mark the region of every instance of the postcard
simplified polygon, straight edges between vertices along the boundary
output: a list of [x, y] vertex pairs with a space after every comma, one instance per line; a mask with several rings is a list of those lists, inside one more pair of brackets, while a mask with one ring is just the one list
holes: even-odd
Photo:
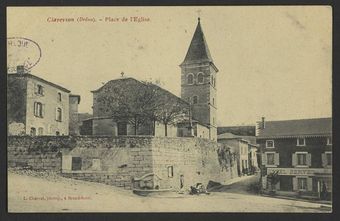
[[127, 212], [240, 212], [331, 213], [332, 207], [332, 8], [328, 6], [223, 6], [130, 7], [107, 6], [103, 7], [7, 7], [7, 95], [8, 213]]

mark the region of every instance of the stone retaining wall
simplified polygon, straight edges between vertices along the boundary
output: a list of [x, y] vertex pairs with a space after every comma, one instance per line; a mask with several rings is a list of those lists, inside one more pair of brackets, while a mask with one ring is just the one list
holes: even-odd
[[[217, 152], [219, 145], [215, 142], [206, 139], [196, 138], [164, 137], [140, 136], [122, 136], [118, 137], [104, 136], [62, 136], [58, 137], [46, 136], [37, 137], [23, 136], [10, 136], [8, 139], [8, 167], [27, 167], [36, 170], [45, 170], [58, 171], [65, 177], [103, 183], [120, 187], [131, 188], [132, 182], [132, 178], [140, 177], [148, 173], [154, 173], [162, 178], [160, 188], [169, 188], [180, 189], [181, 175], [184, 180], [184, 188], [196, 183], [201, 182], [207, 185], [208, 181], [223, 182], [237, 175], [236, 168], [223, 169], [219, 164]], [[62, 161], [64, 156], [69, 156], [70, 158], [77, 157], [81, 159], [81, 166], [80, 170], [66, 170], [62, 165]], [[172, 174], [169, 174], [169, 167], [172, 167]]]

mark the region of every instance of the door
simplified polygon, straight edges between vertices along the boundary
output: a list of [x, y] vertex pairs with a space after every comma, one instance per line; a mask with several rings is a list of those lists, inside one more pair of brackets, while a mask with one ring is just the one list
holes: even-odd
[[125, 122], [120, 122], [117, 124], [118, 132], [118, 136], [121, 135], [127, 135], [127, 123]]

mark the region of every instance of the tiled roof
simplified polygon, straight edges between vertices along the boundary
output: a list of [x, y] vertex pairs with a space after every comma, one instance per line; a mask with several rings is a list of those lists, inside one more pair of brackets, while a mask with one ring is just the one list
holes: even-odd
[[228, 133], [231, 133], [235, 135], [244, 136], [255, 136], [255, 134], [256, 126], [249, 125], [247, 126], [219, 126], [217, 129], [218, 136], [220, 134]]
[[259, 127], [258, 134], [258, 138], [275, 137], [285, 137], [308, 136], [315, 136], [330, 135], [332, 132], [332, 118], [316, 118], [314, 119], [304, 119], [296, 120], [274, 121], [265, 121], [265, 127], [266, 128], [262, 129], [262, 122], [258, 122]]
[[248, 141], [252, 144], [256, 144], [256, 137], [254, 136], [242, 136], [236, 135], [232, 133], [222, 133], [224, 134], [219, 134], [218, 136], [218, 140], [225, 139], [242, 139]]
[[130, 77], [119, 78], [115, 79], [109, 81], [99, 88], [90, 92], [95, 93], [96, 93], [100, 91], [105, 87], [108, 85], [113, 84], [114, 84], [120, 81], [125, 82], [134, 82], [138, 84], [144, 84], [147, 86], [154, 87], [154, 88], [159, 90], [166, 94], [167, 94], [173, 98], [175, 98], [179, 100], [181, 104], [189, 105], [189, 103], [185, 100], [177, 96], [171, 92], [157, 85], [152, 83], [148, 84], [145, 83], [134, 78]]
[[38, 81], [42, 82], [51, 86], [59, 89], [65, 92], [70, 93], [71, 91], [61, 86], [54, 83], [50, 82], [46, 80], [31, 74], [27, 73], [20, 74], [16, 73], [8, 73], [7, 77], [26, 77], [31, 78]]
[[212, 58], [203, 33], [200, 22], [199, 20], [194, 34], [188, 50], [185, 58], [182, 64], [189, 64], [198, 63], [206, 61], [209, 62], [213, 62]]

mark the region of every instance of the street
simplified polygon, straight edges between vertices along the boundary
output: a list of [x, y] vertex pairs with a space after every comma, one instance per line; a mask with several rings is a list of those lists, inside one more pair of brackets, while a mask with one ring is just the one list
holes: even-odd
[[185, 195], [175, 194], [170, 197], [143, 197], [134, 195], [131, 191], [118, 188], [107, 185], [76, 180], [61, 178], [54, 181], [30, 176], [16, 174], [12, 172], [8, 173], [8, 204], [9, 212], [331, 212], [330, 206], [325, 206], [315, 203], [278, 199], [243, 193], [221, 192], [213, 192], [209, 195]]

